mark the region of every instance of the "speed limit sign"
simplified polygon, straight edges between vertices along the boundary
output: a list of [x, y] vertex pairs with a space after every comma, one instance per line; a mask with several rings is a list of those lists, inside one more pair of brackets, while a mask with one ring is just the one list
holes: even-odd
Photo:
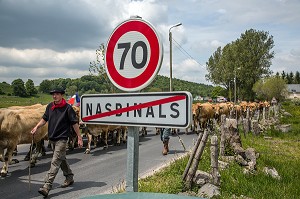
[[112, 83], [118, 88], [124, 91], [137, 91], [143, 89], [151, 83], [160, 69], [163, 58], [163, 47], [161, 42], [157, 33], [151, 24], [140, 18], [130, 18], [117, 26], [112, 33], [108, 41], [106, 49], [105, 60], [106, 71]]

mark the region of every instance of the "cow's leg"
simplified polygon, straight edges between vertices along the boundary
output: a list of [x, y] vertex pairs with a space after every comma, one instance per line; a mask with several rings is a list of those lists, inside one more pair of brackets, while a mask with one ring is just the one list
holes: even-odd
[[4, 150], [2, 149], [0, 149], [0, 161], [4, 162]]
[[17, 156], [18, 150], [17, 149], [17, 145], [12, 154], [12, 156]]
[[118, 128], [116, 131], [116, 145], [118, 146], [122, 145], [120, 144], [121, 142], [121, 130], [122, 132], [121, 128]]
[[122, 130], [122, 137], [123, 143], [126, 143], [127, 141], [127, 130], [128, 129], [124, 128]]
[[7, 176], [8, 168], [8, 157], [5, 156], [4, 158], [4, 162], [1, 172], [1, 177], [6, 177]]
[[31, 144], [29, 150], [24, 159], [24, 161], [29, 161], [30, 159], [30, 151], [32, 151], [36, 148], [36, 144], [34, 142], [32, 146]]
[[104, 142], [104, 147], [103, 148], [104, 150], [108, 148], [108, 130], [104, 130], [102, 133], [105, 135], [103, 136]]
[[1, 175], [2, 177], [6, 177], [8, 172], [8, 165], [11, 164], [19, 162], [17, 161], [12, 161], [12, 156], [13, 152], [17, 145], [18, 144], [13, 144], [13, 146], [9, 146], [7, 149], [4, 159], [4, 163], [1, 171]]
[[91, 147], [92, 135], [88, 133], [87, 135], [86, 133], [88, 140], [87, 147], [84, 153], [87, 154], [89, 154], [91, 150]]
[[162, 128], [156, 128], [156, 135], [160, 135], [161, 129]]
[[44, 145], [44, 141], [43, 139], [41, 140], [36, 143], [34, 143], [35, 147], [35, 153], [33, 150], [29, 151], [28, 154], [29, 152], [29, 156], [30, 158], [30, 153], [31, 151], [31, 154], [30, 167], [34, 167], [37, 161], [38, 157], [45, 156], [46, 154], [46, 150]]
[[198, 126], [197, 120], [195, 118], [193, 121], [193, 132], [197, 133], [198, 135], [197, 127], [198, 129], [197, 125]]

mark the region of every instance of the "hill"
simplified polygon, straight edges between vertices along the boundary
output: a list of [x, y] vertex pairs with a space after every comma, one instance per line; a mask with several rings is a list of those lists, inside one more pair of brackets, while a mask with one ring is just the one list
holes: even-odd
[[[40, 93], [47, 93], [51, 90], [58, 87], [65, 89], [67, 95], [73, 95], [76, 91], [81, 95], [85, 94], [102, 93], [116, 93], [125, 92], [116, 88], [107, 78], [98, 76], [90, 75], [86, 75], [79, 78], [74, 79], [66, 78], [67, 79], [62, 78], [51, 80], [43, 80], [40, 85], [36, 86]], [[201, 84], [178, 79], [174, 78], [172, 82], [173, 91], [187, 91], [191, 93], [193, 97], [198, 96], [210, 96], [211, 93], [214, 87], [210, 85]], [[168, 92], [170, 89], [170, 81], [168, 77], [158, 75], [154, 80], [148, 87], [144, 88], [141, 92]], [[13, 89], [11, 85], [4, 82], [0, 84], [0, 95], [7, 95], [9, 96], [13, 94]]]

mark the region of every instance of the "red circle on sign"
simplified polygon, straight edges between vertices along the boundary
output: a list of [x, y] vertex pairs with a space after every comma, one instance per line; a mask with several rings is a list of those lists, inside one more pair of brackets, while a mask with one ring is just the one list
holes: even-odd
[[[141, 89], [149, 83], [149, 80], [158, 72], [157, 67], [160, 67], [161, 55], [160, 57], [161, 50], [159, 40], [157, 35], [153, 29], [147, 24], [143, 20], [130, 20], [126, 21], [119, 26], [115, 30], [112, 34], [108, 42], [106, 52], [106, 69], [108, 74], [110, 78], [115, 84], [119, 88], [123, 90], [131, 91]], [[132, 78], [128, 78], [123, 76], [118, 72], [114, 63], [114, 51], [115, 47], [121, 36], [131, 31], [136, 31], [144, 35], [148, 41], [150, 46], [150, 59], [146, 68], [141, 74], [137, 76]]]

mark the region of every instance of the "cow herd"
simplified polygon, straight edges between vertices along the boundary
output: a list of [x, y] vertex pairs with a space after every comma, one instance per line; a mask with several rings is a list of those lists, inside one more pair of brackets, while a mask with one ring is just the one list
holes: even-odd
[[208, 103], [198, 103], [192, 104], [193, 121], [192, 130], [197, 132], [197, 127], [198, 125], [201, 131], [202, 131], [209, 126], [211, 126], [213, 121], [220, 123], [221, 119], [221, 115], [226, 115], [226, 117], [234, 118], [238, 120], [239, 120], [247, 117], [252, 118], [259, 110], [261, 114], [264, 108], [266, 111], [270, 107], [270, 103], [268, 101], [260, 102], [249, 102], [243, 101], [238, 104], [235, 104], [231, 102], [227, 102], [217, 103], [215, 104], [207, 102]]
[[[8, 174], [8, 165], [10, 164], [17, 163], [12, 158], [13, 153], [17, 146], [17, 145], [24, 144], [38, 143], [43, 140], [47, 140], [47, 131], [48, 129], [47, 124], [38, 130], [34, 137], [30, 132], [40, 120], [45, 111], [46, 105], [38, 104], [28, 106], [16, 106], [0, 109], [0, 160], [4, 162], [1, 172], [1, 176], [4, 177]], [[270, 103], [266, 101], [264, 102], [247, 102], [243, 101], [238, 104], [230, 103], [232, 102], [212, 104], [214, 103], [196, 103], [192, 105], [193, 120], [190, 128], [192, 132], [198, 132], [197, 127], [201, 132], [206, 128], [211, 126], [213, 121], [219, 122], [221, 115], [226, 115], [226, 116], [238, 119], [245, 118], [247, 113], [248, 113], [250, 117], [258, 110], [269, 107]], [[126, 143], [127, 131], [127, 127], [119, 125], [85, 124], [81, 123], [79, 118], [80, 107], [72, 106], [78, 117], [78, 121], [82, 130], [82, 133], [85, 134], [88, 139], [88, 143], [86, 147], [85, 153], [90, 153], [91, 149], [91, 142], [96, 143], [95, 139], [100, 138], [104, 143], [104, 148], [108, 148], [108, 137], [111, 136], [116, 138], [116, 145], [120, 145], [122, 141]], [[70, 136], [69, 143], [70, 141], [70, 148], [74, 148], [76, 142], [75, 138], [78, 136]], [[141, 127], [141, 131], [142, 135], [147, 132], [145, 127]], [[186, 129], [186, 133], [190, 130]], [[158, 127], [156, 134], [158, 134]], [[6, 148], [6, 153], [4, 154]]]

